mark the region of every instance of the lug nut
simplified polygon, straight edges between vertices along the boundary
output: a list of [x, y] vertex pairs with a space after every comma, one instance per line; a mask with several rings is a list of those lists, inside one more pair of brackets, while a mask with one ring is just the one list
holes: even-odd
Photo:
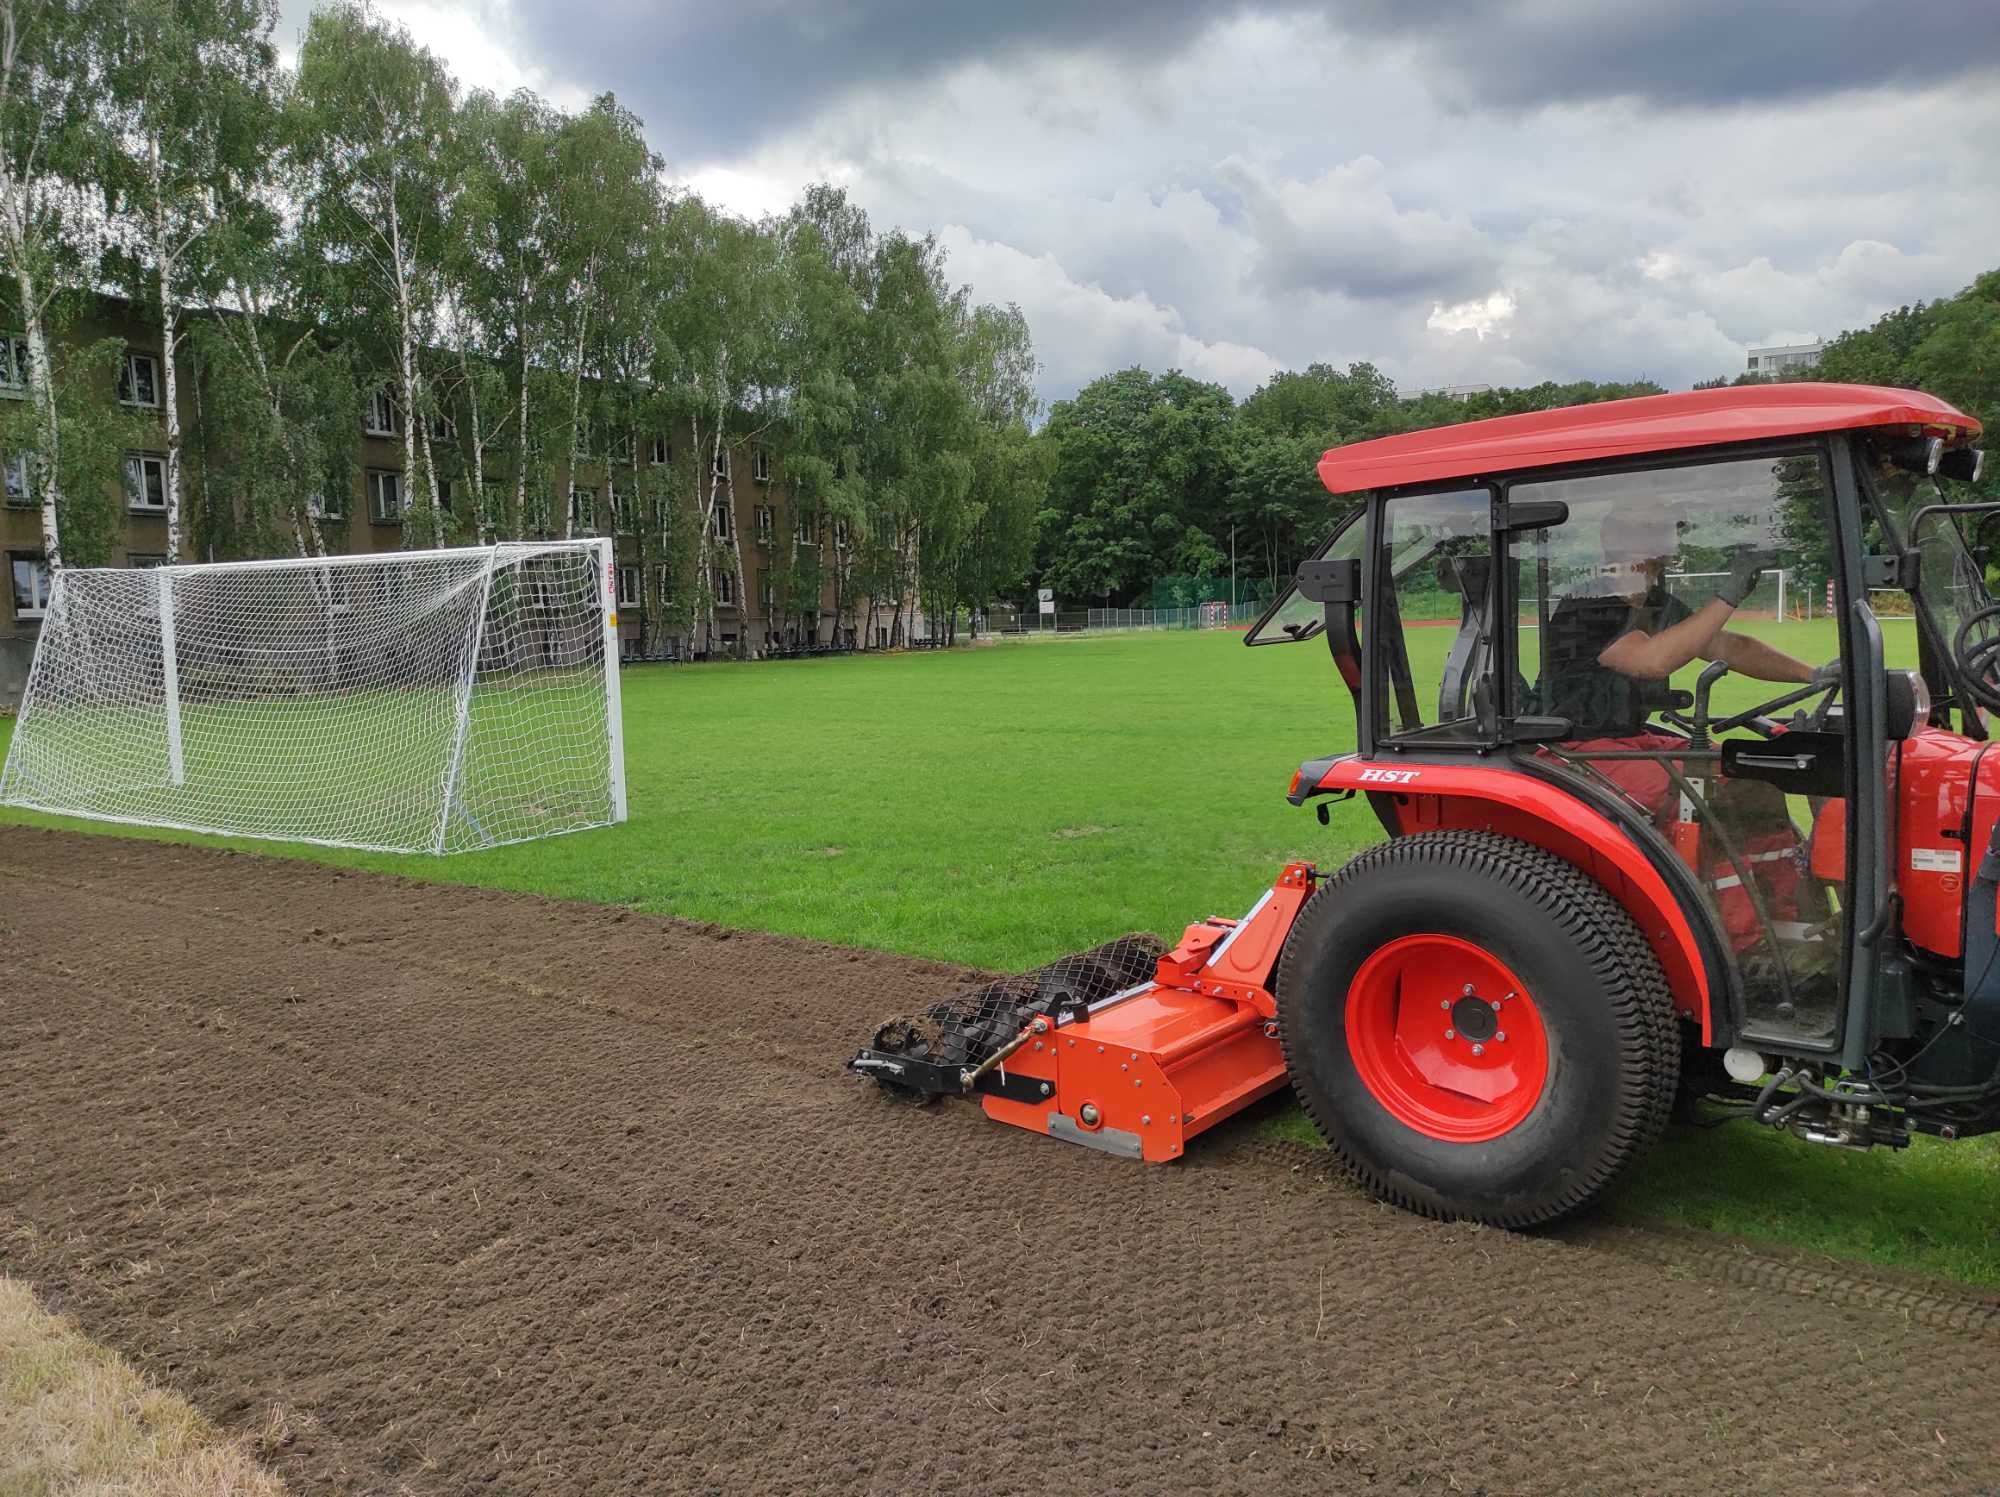
[[1468, 983], [1463, 986], [1463, 996], [1470, 997], [1475, 995], [1475, 988], [1473, 984]]
[[1471, 1053], [1476, 1057], [1483, 1056], [1484, 1052], [1484, 1045], [1476, 1043], [1472, 1046]]
[[1504, 1042], [1508, 1039], [1505, 1031], [1497, 1031], [1494, 1037], [1496, 1042]]
[[1079, 1120], [1087, 1126], [1096, 1126], [1100, 1121], [1101, 1115], [1097, 1106], [1092, 1103], [1085, 1103], [1079, 1110]]
[[1496, 1012], [1500, 1011], [1502, 1005], [1499, 1000], [1493, 1000], [1491, 1003], [1491, 1008]]
[[1448, 1011], [1452, 1007], [1450, 1000], [1440, 999], [1440, 1009]]
[[1444, 1032], [1444, 1037], [1448, 1040], [1456, 1038], [1456, 1032], [1454, 1028], [1447, 1028]]
[[1142, 1125], [1150, 1125], [1151, 1121], [1150, 1115], [1142, 1115], [1141, 1121]]

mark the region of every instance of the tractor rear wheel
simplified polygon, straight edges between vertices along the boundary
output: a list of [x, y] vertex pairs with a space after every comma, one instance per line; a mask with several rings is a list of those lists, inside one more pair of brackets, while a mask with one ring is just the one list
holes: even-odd
[[1426, 1215], [1520, 1228], [1553, 1221], [1584, 1206], [1659, 1135], [1671, 1108], [1679, 1072], [1679, 1034], [1661, 965], [1629, 915], [1602, 887], [1573, 865], [1525, 842], [1485, 832], [1449, 831], [1398, 838], [1359, 854], [1315, 893], [1290, 932], [1276, 975], [1280, 1030], [1290, 1075], [1304, 1109], [1353, 1176], [1378, 1197]]

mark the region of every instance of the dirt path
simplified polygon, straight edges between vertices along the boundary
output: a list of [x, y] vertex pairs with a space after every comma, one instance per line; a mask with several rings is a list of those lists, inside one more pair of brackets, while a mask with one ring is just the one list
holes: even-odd
[[278, 1402], [301, 1431], [276, 1464], [302, 1491], [525, 1492], [817, 1489], [1136, 1492], [1402, 1489], [1448, 1492], [1989, 1492], [2000, 1486], [2000, 1335], [1948, 1330], [1905, 1314], [1776, 1292], [1704, 1266], [1416, 1221], [1330, 1185], [1304, 1157], [1222, 1129], [1184, 1165], [1147, 1169], [985, 1123], [967, 1106], [917, 1114], [880, 1100], [837, 1068], [869, 1022], [953, 985], [956, 969], [571, 905], [162, 845], [0, 827], [0, 1262], [230, 1429], [249, 1431]]

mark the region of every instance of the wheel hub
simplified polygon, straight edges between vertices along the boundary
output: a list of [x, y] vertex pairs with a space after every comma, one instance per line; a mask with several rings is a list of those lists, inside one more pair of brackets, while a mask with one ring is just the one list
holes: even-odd
[[1465, 996], [1453, 1003], [1451, 1011], [1451, 1026], [1459, 1035], [1472, 1042], [1484, 1042], [1493, 1038], [1499, 1027], [1497, 1013], [1491, 1002], [1479, 996]]
[[1357, 970], [1349, 989], [1345, 1021], [1349, 1051], [1360, 1079], [1380, 1104], [1402, 1123], [1431, 1138], [1460, 1143], [1484, 1142], [1510, 1131], [1533, 1113], [1546, 1085], [1549, 1066], [1548, 1037], [1536, 1005], [1512, 970], [1483, 946], [1456, 937], [1427, 933], [1396, 938], [1381, 947]]

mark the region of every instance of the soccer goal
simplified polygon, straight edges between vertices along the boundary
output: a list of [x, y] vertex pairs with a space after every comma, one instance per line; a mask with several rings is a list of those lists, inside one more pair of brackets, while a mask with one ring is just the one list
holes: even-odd
[[0, 784], [0, 803], [50, 813], [187, 830], [385, 851], [447, 853], [511, 843], [624, 821], [626, 814], [612, 543], [594, 540], [143, 569], [58, 570]]

